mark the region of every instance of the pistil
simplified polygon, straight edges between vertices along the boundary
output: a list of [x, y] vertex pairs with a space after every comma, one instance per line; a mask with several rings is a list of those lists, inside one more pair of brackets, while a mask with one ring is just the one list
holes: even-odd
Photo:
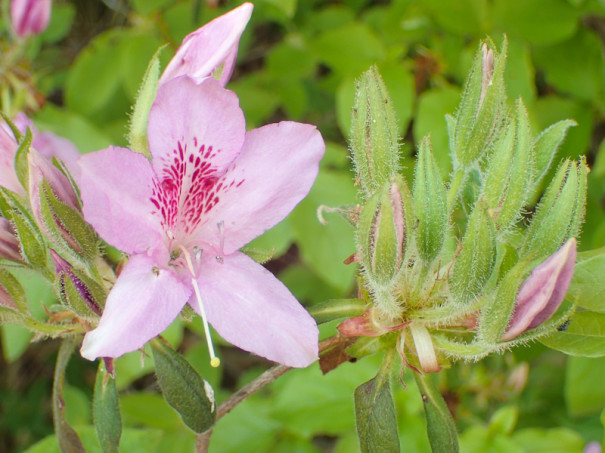
[[187, 266], [187, 268], [192, 276], [191, 281], [195, 293], [203, 323], [204, 331], [206, 338], [210, 359], [210, 366], [217, 368], [220, 364], [220, 359], [215, 354], [205, 310], [197, 282], [195, 278], [196, 277], [191, 256], [187, 250], [181, 245], [177, 246], [183, 253]]

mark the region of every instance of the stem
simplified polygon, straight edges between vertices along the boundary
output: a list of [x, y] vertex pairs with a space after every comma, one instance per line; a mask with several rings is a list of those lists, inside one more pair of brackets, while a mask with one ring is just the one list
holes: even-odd
[[[235, 393], [217, 407], [216, 422], [250, 396], [274, 381], [293, 368], [285, 365], [275, 365]], [[195, 453], [207, 453], [212, 432], [212, 427], [209, 430], [196, 436]], [[319, 353], [323, 352], [343, 342], [348, 341], [348, 337], [336, 335], [323, 340], [319, 344]]]

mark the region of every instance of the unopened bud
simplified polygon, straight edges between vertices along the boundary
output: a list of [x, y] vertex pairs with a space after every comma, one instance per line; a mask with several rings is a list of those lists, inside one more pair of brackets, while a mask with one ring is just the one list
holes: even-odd
[[480, 201], [475, 207], [469, 219], [468, 225], [462, 243], [462, 248], [455, 261], [450, 281], [451, 289], [456, 302], [467, 304], [473, 301], [480, 293], [492, 273], [496, 260], [496, 230], [492, 219]]
[[94, 284], [88, 280], [88, 286], [83, 280], [83, 275], [76, 270], [65, 260], [50, 248], [50, 254], [55, 267], [57, 291], [61, 302], [65, 305], [73, 309], [75, 313], [84, 318], [91, 318], [95, 315], [100, 316], [102, 312], [99, 304], [90, 289]]
[[362, 75], [358, 82], [355, 106], [353, 112], [351, 131], [351, 148], [354, 165], [365, 197], [368, 197], [375, 193], [399, 171], [399, 145], [398, 130], [393, 107], [385, 85], [376, 67], [373, 67]]
[[537, 327], [549, 319], [558, 309], [564, 298], [572, 278], [575, 265], [576, 253], [576, 238], [571, 238], [565, 245], [541, 263], [536, 266], [534, 261], [524, 259], [520, 261], [506, 273], [493, 297], [486, 304], [481, 312], [480, 334], [483, 341], [490, 344], [500, 341], [507, 341], [512, 340], [526, 331]]
[[52, 0], [12, 0], [11, 5], [11, 19], [13, 28], [16, 34], [20, 37], [24, 37], [29, 35], [38, 34], [45, 30], [48, 25], [50, 20]]
[[573, 237], [560, 249], [532, 270], [530, 275], [521, 286], [516, 298], [513, 313], [508, 326], [501, 340], [511, 340], [527, 330], [535, 328], [550, 318], [560, 306], [568, 290], [574, 271], [576, 256], [576, 241]]
[[588, 170], [584, 157], [579, 162], [567, 160], [561, 164], [540, 202], [532, 219], [528, 229], [525, 243], [522, 248], [522, 255], [533, 252], [545, 255], [551, 254], [558, 250], [569, 238], [578, 236], [585, 212], [587, 185], [587, 176]]
[[0, 217], [0, 257], [15, 262], [24, 262], [20, 250], [19, 242], [14, 227], [7, 219]]
[[532, 140], [527, 112], [521, 100], [518, 100], [514, 112], [508, 119], [498, 137], [494, 142], [494, 148], [488, 160], [488, 166], [483, 186], [482, 195], [487, 205], [491, 210], [498, 232], [505, 232], [520, 219], [522, 209], [531, 194], [533, 168], [532, 155]]
[[382, 191], [371, 198], [363, 208], [361, 213], [357, 231], [358, 238], [364, 269], [369, 278], [370, 282], [380, 286], [386, 286], [390, 284], [398, 273], [402, 266], [406, 243], [406, 222], [404, 206], [404, 195], [402, 195], [403, 181], [395, 180], [383, 187]]
[[80, 211], [76, 195], [67, 177], [46, 158], [33, 149], [29, 155], [29, 166], [30, 202], [34, 216], [40, 227], [58, 249], [76, 259], [91, 260], [97, 253], [97, 238], [94, 232], [84, 219]]
[[0, 306], [6, 307], [24, 313], [28, 311], [27, 302], [24, 289], [14, 276], [4, 268], [0, 268]]
[[506, 41], [500, 54], [484, 43], [478, 51], [461, 99], [460, 106], [453, 124], [449, 125], [450, 132], [450, 144], [453, 152], [455, 164], [461, 167], [466, 167], [481, 158], [486, 151], [503, 112], [506, 98], [503, 76], [506, 56]]
[[374, 337], [398, 330], [409, 324], [409, 322], [392, 325], [391, 320], [385, 318], [380, 310], [370, 307], [362, 315], [351, 318], [344, 321], [337, 326], [337, 329], [341, 335], [352, 337]]
[[446, 190], [437, 164], [431, 151], [431, 145], [429, 137], [425, 137], [420, 146], [416, 165], [413, 192], [414, 214], [418, 220], [418, 224], [415, 230], [417, 246], [420, 256], [425, 262], [430, 263], [439, 253], [443, 246], [448, 226], [448, 217], [446, 205]]

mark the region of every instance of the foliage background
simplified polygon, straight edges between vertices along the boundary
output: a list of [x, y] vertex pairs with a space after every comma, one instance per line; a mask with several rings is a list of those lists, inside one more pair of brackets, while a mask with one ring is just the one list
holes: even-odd
[[[605, 246], [605, 69], [603, 53], [605, 38], [605, 4], [604, 0], [257, 0], [251, 22], [242, 38], [237, 69], [228, 87], [238, 94], [250, 128], [287, 118], [317, 124], [329, 146], [313, 191], [284, 222], [250, 245], [250, 250], [273, 250], [273, 259], [267, 264], [305, 305], [355, 294], [355, 267], [341, 263], [354, 251], [352, 227], [336, 215], [327, 215], [328, 226], [321, 225], [316, 218], [317, 207], [356, 203], [356, 190], [346, 150], [355, 79], [372, 64], [377, 64], [391, 93], [398, 116], [407, 172], [418, 141], [429, 132], [444, 178], [450, 170], [444, 114], [453, 112], [479, 39], [490, 36], [498, 43], [508, 36], [507, 88], [510, 101], [522, 95], [536, 132], [563, 118], [577, 120], [557, 157], [587, 155], [591, 169], [586, 223], [579, 247], [584, 250]], [[165, 65], [186, 34], [242, 2], [187, 0], [56, 0], [49, 29], [26, 44], [26, 58], [18, 62], [28, 94], [10, 107], [30, 113], [40, 127], [71, 139], [83, 153], [113, 145], [124, 145], [127, 117], [148, 61], [161, 44], [170, 44], [161, 56]], [[540, 451], [581, 452], [587, 442], [604, 439], [599, 415], [605, 404], [605, 359], [566, 358], [537, 344], [475, 364], [458, 364], [438, 375], [440, 386], [459, 426], [463, 451], [535, 452]], [[374, 376], [378, 361], [368, 357], [322, 376], [317, 366], [288, 373], [268, 389], [249, 399], [218, 423], [213, 433], [211, 452], [349, 452], [357, 450], [353, 409], [353, 389]], [[2, 326], [0, 376], [0, 451], [56, 452], [49, 402], [56, 342], [30, 343], [30, 334], [16, 327]], [[115, 363], [125, 429], [121, 449], [130, 452], [193, 451], [194, 437], [158, 393], [149, 356], [141, 367], [141, 355], [133, 352]], [[210, 369], [198, 320], [191, 325], [178, 321], [164, 334], [215, 388], [219, 401], [260, 373], [269, 364], [220, 342], [224, 367]], [[96, 366], [76, 357], [69, 366], [66, 400], [68, 421], [77, 428], [90, 451], [97, 451], [89, 404]], [[403, 452], [428, 452], [422, 405], [408, 370], [394, 384]], [[31, 300], [53, 303], [52, 290], [24, 274]], [[322, 337], [334, 333], [335, 323], [322, 327]]]

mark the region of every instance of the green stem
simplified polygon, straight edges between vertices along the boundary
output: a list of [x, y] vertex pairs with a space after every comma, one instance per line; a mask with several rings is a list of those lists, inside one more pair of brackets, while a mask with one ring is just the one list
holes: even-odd
[[74, 325], [73, 328], [66, 329], [66, 326], [62, 325], [54, 325], [41, 322], [33, 318], [29, 318], [23, 317], [23, 324], [31, 330], [41, 334], [46, 334], [55, 337], [61, 334], [68, 332], [71, 334], [79, 333], [83, 331], [82, 327]]

